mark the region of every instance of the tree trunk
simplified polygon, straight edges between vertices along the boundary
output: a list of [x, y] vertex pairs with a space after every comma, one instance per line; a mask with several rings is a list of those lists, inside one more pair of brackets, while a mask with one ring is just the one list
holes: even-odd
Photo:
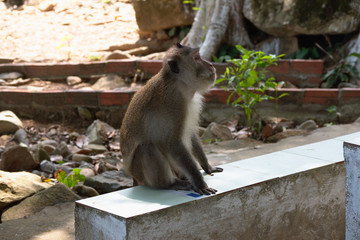
[[252, 48], [253, 46], [247, 33], [244, 24], [244, 18], [242, 12], [243, 0], [217, 0], [213, 1], [205, 0], [201, 0], [199, 9], [196, 15], [191, 29], [187, 36], [183, 39], [182, 44], [193, 47], [200, 47], [200, 55], [207, 60], [212, 60], [212, 57], [216, 55], [221, 44], [222, 43], [226, 43], [229, 45], [240, 45]]

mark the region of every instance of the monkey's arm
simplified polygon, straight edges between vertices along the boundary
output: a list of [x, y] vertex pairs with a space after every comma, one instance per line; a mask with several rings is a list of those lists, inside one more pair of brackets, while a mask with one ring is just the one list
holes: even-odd
[[204, 194], [206, 195], [215, 194], [216, 190], [208, 187], [203, 178], [203, 177], [198, 169], [194, 160], [191, 155], [183, 144], [182, 142], [176, 142], [176, 143], [172, 145], [170, 153], [172, 157], [176, 162], [178, 166], [182, 171], [184, 175], [188, 178], [193, 186], [193, 190], [198, 193], [202, 195]]
[[224, 170], [221, 168], [217, 167], [213, 167], [209, 164], [206, 156], [202, 148], [202, 146], [199, 137], [195, 134], [193, 134], [192, 139], [192, 148], [193, 154], [197, 159], [199, 163], [202, 168], [207, 174], [211, 174], [215, 172], [221, 172]]

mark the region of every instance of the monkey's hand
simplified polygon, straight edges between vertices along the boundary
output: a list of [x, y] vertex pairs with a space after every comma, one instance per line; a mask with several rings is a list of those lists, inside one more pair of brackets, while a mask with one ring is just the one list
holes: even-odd
[[212, 175], [212, 173], [218, 172], [222, 172], [223, 170], [222, 168], [218, 167], [213, 167], [209, 165], [205, 168], [203, 168], [206, 173], [210, 175]]

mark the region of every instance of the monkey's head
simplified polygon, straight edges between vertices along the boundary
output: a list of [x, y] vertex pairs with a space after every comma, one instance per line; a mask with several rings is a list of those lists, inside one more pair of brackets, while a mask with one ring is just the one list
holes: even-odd
[[176, 77], [176, 81], [181, 81], [193, 90], [201, 93], [207, 91], [213, 84], [216, 78], [216, 71], [213, 65], [209, 62], [201, 58], [199, 52], [199, 48], [193, 48], [181, 45], [182, 44], [178, 43], [169, 49], [166, 54], [164, 61], [164, 66], [167, 71], [171, 71], [172, 75]]

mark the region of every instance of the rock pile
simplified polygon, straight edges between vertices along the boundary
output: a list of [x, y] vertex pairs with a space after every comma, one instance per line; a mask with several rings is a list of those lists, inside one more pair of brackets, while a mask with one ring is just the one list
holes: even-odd
[[[13, 118], [0, 118], [0, 123], [7, 120], [9, 124], [0, 124], [0, 132], [5, 132], [12, 135], [2, 135], [1, 140], [6, 139], [0, 143], [1, 152], [0, 169], [0, 192], [0, 207], [1, 221], [5, 221], [28, 216], [48, 206], [63, 202], [78, 200], [80, 196], [87, 197], [122, 189], [132, 186], [132, 180], [122, 169], [122, 162], [118, 137], [118, 130], [103, 122], [96, 120], [87, 129], [84, 133], [61, 131], [60, 126], [55, 125], [49, 127], [45, 130], [32, 127], [25, 129], [19, 126], [19, 121], [13, 113], [7, 111]], [[81, 169], [80, 174], [85, 176], [85, 181], [79, 183], [71, 189], [56, 180], [63, 170], [67, 176], [74, 175], [74, 169]]]

